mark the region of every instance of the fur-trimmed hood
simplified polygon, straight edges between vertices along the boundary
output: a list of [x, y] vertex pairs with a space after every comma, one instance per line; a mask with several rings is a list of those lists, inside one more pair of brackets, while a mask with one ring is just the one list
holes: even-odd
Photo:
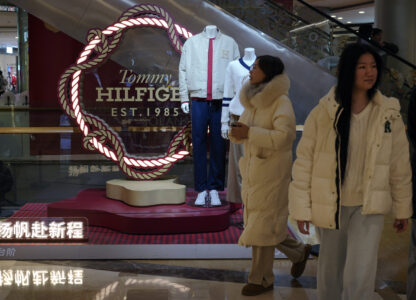
[[262, 108], [266, 108], [272, 105], [273, 102], [277, 100], [280, 96], [284, 95], [288, 96], [288, 92], [290, 87], [290, 81], [286, 74], [281, 74], [276, 76], [269, 82], [264, 85], [262, 89], [260, 86], [260, 90], [252, 96], [250, 96], [252, 90], [257, 88], [248, 82], [242, 88], [240, 94], [240, 101], [245, 109]]

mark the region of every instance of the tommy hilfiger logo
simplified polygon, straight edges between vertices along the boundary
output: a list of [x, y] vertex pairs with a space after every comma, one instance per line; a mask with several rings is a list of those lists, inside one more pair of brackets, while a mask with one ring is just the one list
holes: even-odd
[[386, 121], [385, 124], [385, 131], [383, 132], [387, 133], [391, 133], [391, 129], [390, 125], [391, 125], [390, 121]]

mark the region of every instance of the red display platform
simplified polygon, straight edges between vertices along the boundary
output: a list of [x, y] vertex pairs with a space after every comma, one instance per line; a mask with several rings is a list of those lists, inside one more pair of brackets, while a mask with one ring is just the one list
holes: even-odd
[[[197, 233], [167, 234], [131, 234], [123, 233], [102, 227], [93, 226], [89, 226], [88, 231], [88, 245], [142, 245], [177, 244], [187, 245], [190, 244], [237, 244], [240, 235], [242, 231], [241, 227], [242, 219], [242, 208], [230, 213], [230, 225], [226, 230], [217, 232]], [[27, 203], [16, 212], [12, 217], [16, 218], [37, 217], [47, 217], [47, 203]]]
[[[197, 194], [191, 190], [187, 191], [186, 196], [186, 203], [181, 205], [161, 205], [145, 207], [134, 207], [117, 200], [113, 200], [106, 197], [105, 189], [87, 189], [80, 192], [76, 197], [53, 203], [47, 204], [47, 217], [84, 217], [88, 219], [90, 226], [97, 226], [109, 228], [123, 233], [144, 234], [200, 233], [207, 232], [223, 231], [229, 227], [230, 223], [230, 208], [228, 203], [221, 206], [213, 207], [197, 207], [192, 205]], [[225, 192], [220, 192], [220, 197], [223, 203], [225, 203]]]

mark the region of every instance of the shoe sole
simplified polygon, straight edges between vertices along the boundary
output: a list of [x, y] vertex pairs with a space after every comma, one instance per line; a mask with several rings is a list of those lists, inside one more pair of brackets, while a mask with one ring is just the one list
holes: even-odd
[[273, 285], [270, 286], [258, 292], [248, 293], [244, 293], [242, 290], [242, 295], [247, 296], [255, 296], [260, 295], [267, 292], [271, 291], [275, 288], [274, 287]]

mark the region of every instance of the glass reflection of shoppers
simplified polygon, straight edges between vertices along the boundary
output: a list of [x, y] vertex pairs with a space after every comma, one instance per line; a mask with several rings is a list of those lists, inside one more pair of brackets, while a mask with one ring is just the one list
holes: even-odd
[[387, 50], [395, 54], [397, 54], [399, 50], [398, 46], [393, 43], [387, 42], [383, 40], [383, 32], [381, 29], [377, 28], [373, 28], [371, 36], [371, 40], [375, 42], [377, 44], [382, 48]]
[[5, 92], [8, 84], [7, 80], [3, 75], [3, 73], [0, 69], [0, 96]]
[[284, 253], [293, 263], [291, 273], [294, 278], [299, 277], [303, 272], [311, 249], [310, 245], [305, 245], [288, 236], [287, 229], [288, 205], [288, 190], [292, 161], [292, 144], [295, 138], [296, 129], [294, 112], [288, 94], [290, 82], [287, 76], [283, 72], [285, 67], [279, 58], [266, 55], [257, 58], [250, 72], [250, 81], [243, 86], [240, 95], [240, 100], [245, 110], [238, 122], [231, 125], [230, 138], [233, 143], [244, 143], [244, 156], [240, 159], [239, 164], [242, 177], [242, 196], [244, 207], [244, 230], [239, 239], [239, 244], [248, 247], [252, 246], [252, 265], [247, 284], [243, 287], [242, 294], [248, 296], [254, 296], [273, 289], [274, 278], [273, 267], [275, 248]]
[[413, 152], [411, 160], [412, 170], [413, 196], [413, 209], [411, 237], [410, 245], [409, 258], [408, 278], [407, 285], [407, 300], [416, 299], [416, 87], [414, 87], [412, 91], [408, 108], [408, 133], [409, 139], [413, 147]]
[[14, 93], [18, 92], [17, 91], [17, 78], [15, 74], [12, 74], [11, 77], [11, 82], [10, 80], [11, 87], [11, 91]]
[[310, 113], [304, 125], [304, 131], [297, 149], [297, 158], [293, 167], [293, 179], [289, 189], [289, 208], [291, 216], [296, 220], [300, 231], [305, 234], [309, 234], [309, 226], [311, 222], [316, 226], [321, 243], [318, 264], [317, 286], [319, 300], [329, 300], [340, 299], [345, 300], [372, 299], [375, 287], [378, 247], [384, 224], [384, 217], [392, 208], [395, 219], [394, 226], [397, 232], [402, 232], [406, 229], [411, 212], [411, 172], [409, 160], [409, 152], [405, 129], [400, 113], [400, 105], [398, 100], [384, 96], [377, 88], [382, 73], [381, 58], [369, 45], [353, 44], [347, 46], [342, 53], [338, 69], [338, 82]]

